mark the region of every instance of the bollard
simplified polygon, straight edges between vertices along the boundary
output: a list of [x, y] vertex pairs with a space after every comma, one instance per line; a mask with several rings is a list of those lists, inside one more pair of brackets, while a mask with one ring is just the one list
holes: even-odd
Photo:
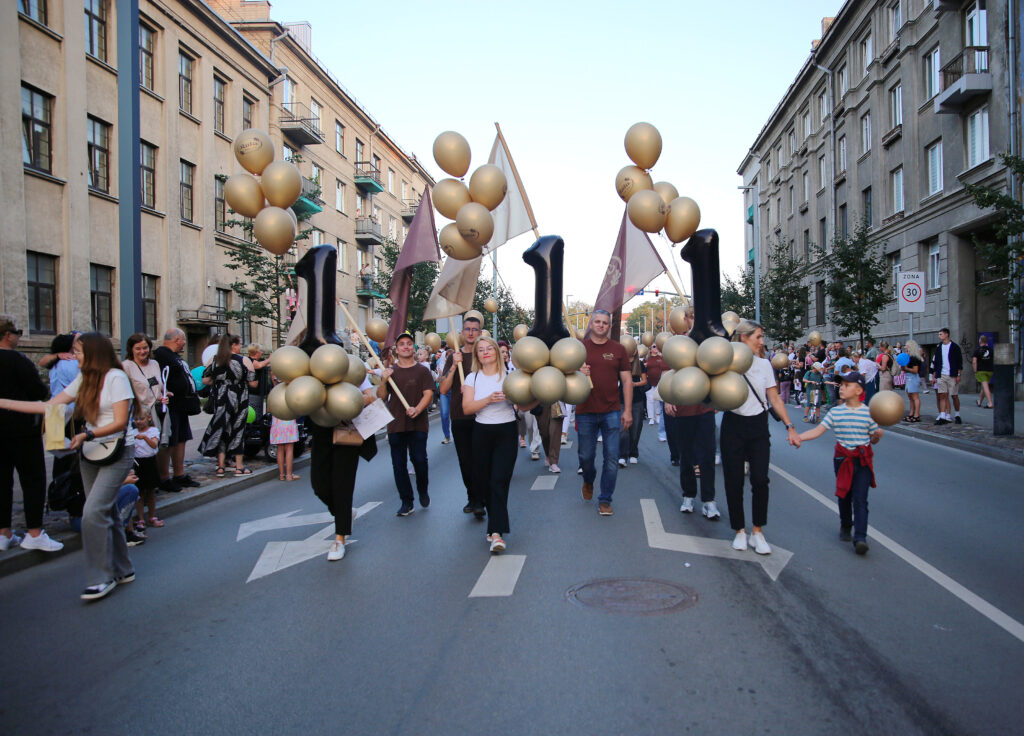
[[998, 436], [1013, 435], [1015, 430], [1014, 423], [1014, 345], [1009, 343], [999, 343], [994, 346], [994, 371], [991, 385], [995, 407], [993, 411], [993, 435]]

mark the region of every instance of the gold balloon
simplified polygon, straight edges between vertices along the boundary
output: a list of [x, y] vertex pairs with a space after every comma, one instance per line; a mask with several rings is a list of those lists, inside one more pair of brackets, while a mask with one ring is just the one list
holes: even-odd
[[640, 122], [631, 126], [627, 132], [624, 139], [625, 150], [630, 159], [639, 167], [646, 170], [652, 168], [660, 156], [662, 149], [662, 139], [658, 130], [651, 124], [644, 122]]
[[731, 343], [723, 337], [713, 336], [702, 341], [698, 347], [697, 354], [697, 365], [710, 376], [715, 376], [727, 372], [732, 363], [734, 354]]
[[671, 203], [672, 201], [679, 197], [678, 191], [675, 186], [668, 182], [662, 181], [654, 184], [653, 188], [662, 198], [667, 208]]
[[586, 360], [586, 349], [583, 343], [577, 339], [570, 337], [566, 337], [557, 341], [550, 349], [549, 361], [551, 365], [566, 374], [576, 373]]
[[649, 353], [649, 349], [646, 345], [640, 344], [637, 349], [637, 354], [639, 358], [643, 359], [647, 358]]
[[429, 347], [431, 351], [435, 351], [439, 350], [442, 344], [440, 336], [434, 332], [428, 332], [424, 339], [425, 344]]
[[710, 390], [711, 380], [705, 372], [696, 366], [690, 366], [676, 371], [672, 377], [671, 391], [675, 405], [686, 406], [692, 406], [700, 404], [707, 396]]
[[672, 391], [672, 380], [676, 374], [676, 370], [670, 370], [662, 373], [657, 386], [657, 390], [661, 400], [668, 404], [675, 404], [675, 397]]
[[615, 185], [617, 193], [627, 203], [633, 195], [640, 191], [653, 189], [653, 182], [650, 176], [643, 170], [636, 166], [630, 165], [621, 169], [616, 176]]
[[434, 207], [441, 215], [451, 220], [455, 220], [460, 207], [472, 201], [469, 191], [465, 184], [455, 179], [445, 178], [436, 184], [431, 194]]
[[566, 376], [566, 385], [565, 394], [563, 399], [566, 403], [574, 406], [584, 403], [587, 399], [591, 391], [590, 382], [587, 376], [580, 372], [575, 372]]
[[387, 322], [380, 318], [375, 317], [367, 320], [364, 332], [367, 337], [375, 342], [382, 343], [386, 338], [389, 326]]
[[471, 202], [462, 206], [459, 210], [456, 217], [456, 224], [459, 233], [465, 241], [471, 245], [482, 247], [488, 243], [494, 233], [494, 224], [493, 217], [484, 205], [475, 202]]
[[261, 186], [268, 202], [274, 206], [284, 208], [290, 207], [300, 196], [302, 188], [302, 177], [297, 167], [291, 161], [278, 161], [268, 165], [264, 170], [261, 177]]
[[740, 319], [739, 315], [733, 311], [729, 310], [722, 313], [721, 318], [722, 322], [730, 321], [734, 321], [738, 323]]
[[287, 405], [291, 411], [301, 416], [310, 414], [324, 405], [327, 390], [320, 380], [310, 375], [297, 377], [288, 383], [285, 395]]
[[623, 334], [620, 338], [619, 343], [626, 349], [627, 357], [631, 358], [636, 353], [637, 347], [636, 341], [630, 334]]
[[481, 254], [483, 247], [468, 242], [462, 237], [455, 223], [450, 223], [442, 228], [439, 235], [439, 242], [442, 249], [448, 256], [457, 260], [471, 260]]
[[304, 351], [295, 346], [284, 346], [276, 350], [271, 354], [270, 365], [272, 373], [280, 380], [287, 383], [301, 376], [309, 375], [310, 359]]
[[298, 223], [297, 216], [293, 209], [290, 207], [285, 209], [285, 211], [289, 216], [292, 221], [294, 227], [296, 232], [297, 237], [299, 229]]
[[483, 324], [484, 320], [483, 314], [479, 310], [471, 309], [464, 313], [463, 319], [475, 318]]
[[349, 354], [348, 370], [344, 381], [357, 387], [361, 386], [365, 379], [367, 373], [366, 366], [360, 357], [354, 354]]
[[676, 335], [667, 339], [663, 346], [662, 351], [665, 362], [674, 370], [678, 370], [697, 365], [698, 343], [687, 335]]
[[489, 210], [494, 210], [504, 199], [507, 193], [507, 181], [505, 175], [498, 166], [491, 164], [485, 164], [476, 169], [470, 178], [469, 191], [473, 201], [483, 205]]
[[733, 350], [733, 358], [728, 370], [741, 374], [745, 373], [749, 370], [753, 363], [754, 355], [751, 349], [745, 344], [741, 342], [730, 342]]
[[869, 411], [871, 416], [879, 425], [889, 426], [899, 423], [902, 419], [906, 412], [904, 400], [897, 392], [890, 390], [881, 390], [874, 395], [869, 403]]
[[655, 337], [654, 343], [660, 352], [662, 350], [665, 343], [673, 334], [667, 331], [663, 331], [658, 333]]
[[747, 399], [749, 392], [748, 384], [741, 375], [730, 371], [711, 377], [710, 395], [713, 405], [723, 411], [729, 411], [740, 407]]
[[490, 313], [494, 313], [498, 311], [499, 305], [496, 299], [492, 298], [487, 298], [484, 302], [484, 307], [486, 311]]
[[777, 352], [771, 359], [771, 365], [777, 370], [781, 370], [789, 366], [789, 359], [787, 354], [783, 352]]
[[734, 319], [722, 318], [722, 324], [728, 335], [731, 337], [739, 323], [740, 319]]
[[345, 421], [351, 420], [361, 412], [365, 404], [362, 392], [355, 386], [350, 383], [344, 382], [331, 386], [327, 391], [325, 408], [336, 420]]
[[669, 325], [672, 332], [676, 334], [686, 334], [690, 329], [691, 325], [687, 315], [687, 309], [682, 306], [677, 306], [669, 313]]
[[490, 331], [486, 329], [482, 329], [480, 335], [486, 337], [490, 337], [491, 335]]
[[439, 167], [451, 176], [458, 178], [463, 177], [469, 169], [471, 154], [470, 147], [467, 140], [460, 134], [454, 131], [446, 131], [437, 136], [433, 144], [433, 155]]
[[523, 405], [531, 403], [535, 400], [531, 390], [532, 382], [530, 374], [520, 371], [513, 371], [507, 375], [503, 383], [502, 390], [508, 400], [515, 404]]
[[327, 428], [332, 428], [338, 425], [340, 420], [329, 412], [324, 405], [309, 414], [309, 419], [319, 426]]
[[269, 206], [263, 208], [255, 217], [253, 225], [253, 233], [258, 243], [264, 248], [275, 255], [283, 255], [287, 252], [294, 242], [296, 231], [291, 218], [285, 210], [275, 206]]
[[274, 145], [269, 136], [264, 131], [253, 129], [248, 129], [241, 132], [234, 142], [233, 146], [236, 159], [242, 167], [252, 174], [259, 175], [274, 160]]
[[565, 393], [566, 385], [566, 379], [564, 373], [552, 365], [547, 365], [538, 369], [531, 377], [531, 392], [542, 405], [550, 405], [562, 399]]
[[517, 324], [513, 330], [513, 338], [517, 341], [521, 339], [527, 335], [529, 330], [528, 326], [524, 324]]
[[267, 396], [267, 410], [275, 417], [284, 421], [296, 419], [299, 415], [292, 411], [288, 406], [286, 400], [286, 393], [287, 385], [283, 382], [273, 387]]
[[656, 233], [664, 227], [668, 209], [661, 197], [655, 190], [644, 190], [634, 194], [630, 199], [627, 205], [627, 213], [631, 222], [639, 229], [649, 233]]
[[822, 338], [821, 333], [815, 330], [810, 333], [808, 337], [808, 343], [812, 346], [819, 346], [822, 342]]
[[336, 384], [344, 380], [348, 372], [349, 355], [342, 347], [336, 344], [324, 344], [317, 348], [310, 357], [309, 366], [310, 374], [328, 385]]
[[645, 331], [641, 336], [641, 341], [645, 347], [649, 347], [654, 344], [655, 338], [654, 334], [649, 331]]
[[510, 355], [514, 365], [521, 371], [531, 373], [548, 364], [550, 352], [546, 344], [539, 337], [527, 336], [517, 341]]
[[228, 178], [224, 185], [224, 197], [229, 207], [237, 213], [246, 217], [254, 218], [265, 205], [264, 196], [260, 184], [254, 176], [246, 173], [239, 173]]
[[699, 227], [700, 221], [700, 210], [696, 202], [688, 197], [678, 197], [669, 204], [665, 224], [665, 233], [673, 243], [678, 243], [691, 237]]

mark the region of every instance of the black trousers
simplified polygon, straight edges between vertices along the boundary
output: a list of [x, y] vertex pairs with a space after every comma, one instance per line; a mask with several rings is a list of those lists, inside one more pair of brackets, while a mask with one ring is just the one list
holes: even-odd
[[483, 505], [483, 492], [473, 492], [473, 436], [476, 423], [474, 418], [451, 420], [451, 431], [457, 455], [462, 478], [466, 490], [469, 503], [475, 505]]
[[740, 416], [732, 412], [725, 412], [722, 423], [720, 442], [724, 480], [731, 528], [735, 530], [745, 529], [744, 500], [744, 461], [750, 464], [749, 474], [752, 496], [752, 525], [759, 527], [766, 525], [769, 494], [769, 483], [768, 472], [770, 457], [770, 440], [767, 411], [753, 417]]
[[646, 394], [639, 392], [640, 399], [633, 402], [631, 406], [632, 424], [628, 430], [620, 433], [619, 459], [639, 458], [639, 442], [646, 418]]
[[488, 521], [488, 533], [504, 534], [509, 532], [508, 500], [509, 488], [517, 455], [517, 426], [515, 421], [499, 424], [489, 424], [475, 423], [473, 435], [473, 488], [484, 490]]
[[694, 470], [695, 464], [700, 470], [700, 480], [701, 502], [707, 502], [715, 500], [715, 440], [714, 436], [715, 426], [714, 413], [708, 413], [693, 416], [665, 417], [674, 420], [676, 430], [677, 450], [680, 461], [680, 484], [684, 497], [693, 498], [697, 496], [697, 479]]
[[17, 470], [20, 484], [23, 490], [26, 527], [32, 529], [42, 527], [43, 514], [46, 489], [46, 478], [43, 441], [39, 433], [31, 436], [6, 439], [0, 442], [0, 528], [7, 528], [11, 526], [13, 495], [13, 472]]
[[670, 460], [674, 462], [679, 462], [680, 428], [679, 417], [675, 417], [665, 413], [664, 418], [665, 433], [670, 454]]
[[347, 536], [351, 534], [352, 518], [352, 504], [360, 446], [333, 445], [333, 429], [320, 427], [310, 422], [310, 432], [312, 439], [310, 472], [313, 491], [327, 506], [329, 511], [335, 519], [335, 534]]

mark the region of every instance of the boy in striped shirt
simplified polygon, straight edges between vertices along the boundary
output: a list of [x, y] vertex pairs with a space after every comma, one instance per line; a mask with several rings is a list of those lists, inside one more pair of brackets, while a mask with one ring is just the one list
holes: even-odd
[[841, 541], [852, 541], [857, 555], [864, 555], [869, 550], [866, 539], [868, 522], [868, 488], [876, 486], [873, 465], [873, 451], [871, 446], [881, 439], [883, 432], [872, 418], [868, 406], [862, 403], [865, 393], [865, 378], [857, 370], [851, 370], [840, 376], [839, 392], [841, 404], [832, 409], [817, 427], [800, 434], [800, 440], [809, 441], [821, 436], [829, 428], [836, 434], [834, 465], [837, 480], [836, 493], [841, 523], [840, 536]]

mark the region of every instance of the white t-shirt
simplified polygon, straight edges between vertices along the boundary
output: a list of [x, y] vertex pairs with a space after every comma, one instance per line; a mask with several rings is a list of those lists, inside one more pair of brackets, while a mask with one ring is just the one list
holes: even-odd
[[949, 357], [952, 343], [940, 345], [941, 357], [942, 364], [941, 365], [941, 376], [950, 376], [951, 374], [950, 362]]
[[743, 416], [756, 416], [764, 412], [769, 404], [766, 393], [767, 388], [775, 387], [776, 383], [771, 363], [766, 359], [755, 356], [752, 367], [744, 374], [754, 390], [749, 392], [746, 400], [738, 409], [732, 410], [735, 414]]
[[160, 436], [160, 432], [155, 426], [149, 426], [146, 430], [138, 431], [135, 440], [135, 457], [138, 458], [152, 457], [156, 455], [158, 451], [159, 447], [151, 447], [143, 438], [147, 437], [158, 440]]
[[[474, 388], [474, 400], [479, 400], [501, 390], [504, 378], [501, 374], [489, 375], [480, 372], [472, 372], [466, 376], [466, 385]], [[483, 424], [499, 424], [515, 421], [515, 411], [512, 403], [506, 400], [498, 403], [489, 404], [475, 414], [476, 422]]]
[[872, 360], [862, 357], [858, 362], [857, 370], [864, 376], [866, 381], [873, 382], [878, 373], [878, 365]]
[[[110, 369], [105, 376], [99, 397], [99, 411], [96, 424], [86, 422], [87, 429], [93, 430], [97, 427], [108, 425], [114, 421], [113, 405], [120, 400], [134, 400], [134, 394], [130, 380], [125, 372], [120, 369]], [[80, 373], [63, 391], [72, 397], [77, 398], [82, 378]], [[134, 442], [136, 431], [131, 421], [129, 420], [126, 437], [126, 444]]]

